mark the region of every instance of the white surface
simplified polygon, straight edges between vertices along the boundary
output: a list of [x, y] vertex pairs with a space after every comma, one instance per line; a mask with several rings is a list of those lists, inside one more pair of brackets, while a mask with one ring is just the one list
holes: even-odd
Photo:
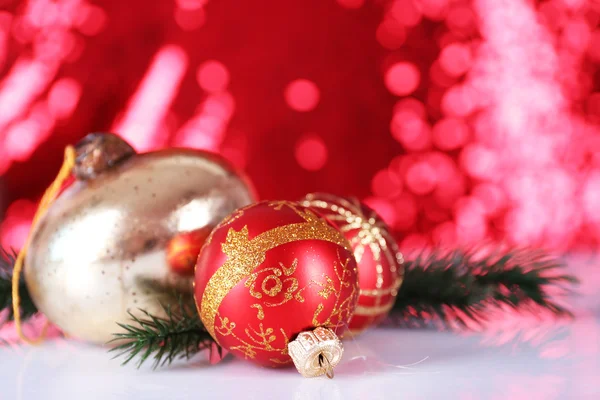
[[[55, 340], [38, 347], [0, 347], [0, 399], [14, 400], [29, 399], [257, 399], [438, 399], [600, 399], [600, 316], [588, 313], [571, 322], [541, 321], [519, 318], [505, 318], [487, 329], [485, 334], [460, 334], [427, 330], [376, 329], [347, 344], [344, 361], [336, 370], [336, 379], [316, 378], [304, 379], [292, 369], [278, 370], [263, 369], [229, 357], [217, 365], [209, 365], [202, 356], [192, 362], [152, 371], [148, 368], [137, 370], [132, 366], [122, 367], [104, 349], [64, 340]], [[407, 368], [400, 367], [425, 359], [418, 364]]]
[[345, 341], [344, 359], [336, 369], [334, 380], [323, 378], [304, 379], [293, 369], [273, 370], [256, 367], [246, 362], [228, 357], [219, 364], [209, 365], [203, 354], [189, 363], [182, 363], [154, 371], [148, 365], [139, 370], [132, 365], [124, 367], [102, 348], [60, 339], [50, 341], [39, 347], [0, 345], [0, 400], [70, 399], [105, 400], [254, 399], [332, 400], [423, 399], [461, 399], [528, 400], [565, 399], [600, 400], [600, 289], [599, 258], [582, 257], [569, 263], [572, 271], [582, 280], [576, 294], [565, 300], [577, 316], [574, 320], [554, 320], [551, 316], [527, 317], [506, 311], [490, 314], [490, 321], [477, 333], [472, 332], [457, 333], [393, 328], [372, 330], [353, 340]]

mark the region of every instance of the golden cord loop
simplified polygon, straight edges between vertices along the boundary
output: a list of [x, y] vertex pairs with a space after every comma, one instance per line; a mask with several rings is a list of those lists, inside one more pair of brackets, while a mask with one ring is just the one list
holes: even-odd
[[49, 324], [47, 321], [39, 337], [35, 339], [30, 339], [25, 336], [22, 330], [19, 289], [20, 276], [32, 233], [37, 223], [57, 196], [67, 178], [68, 179], [75, 164], [76, 153], [74, 146], [66, 146], [63, 164], [56, 178], [44, 193], [33, 219], [30, 232], [24, 245], [18, 255], [14, 265], [12, 280], [12, 301], [15, 326], [16, 331], [20, 339], [29, 344], [35, 345], [41, 343], [45, 338]]

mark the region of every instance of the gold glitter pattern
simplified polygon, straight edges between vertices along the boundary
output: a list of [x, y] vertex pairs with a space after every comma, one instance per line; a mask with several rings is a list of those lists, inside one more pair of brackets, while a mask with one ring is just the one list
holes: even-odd
[[[234, 331], [236, 327], [235, 322], [230, 322], [228, 318], [223, 318], [217, 314], [221, 324], [216, 328], [217, 332], [223, 336], [233, 336], [240, 344], [229, 348], [233, 351], [241, 351], [246, 359], [254, 359], [258, 351], [264, 351], [273, 352], [285, 356], [289, 355], [287, 347], [289, 342], [288, 337], [281, 327], [277, 333], [273, 328], [265, 328], [263, 323], [259, 323], [259, 329], [256, 330], [249, 326], [244, 331], [246, 335], [247, 339], [240, 338]], [[272, 344], [277, 341], [278, 332], [280, 333], [284, 343], [284, 347], [276, 347]], [[291, 361], [286, 357], [282, 359], [271, 359], [271, 361], [283, 364], [289, 363]]]
[[[334, 282], [328, 275], [323, 274], [324, 283], [312, 281], [308, 286], [316, 285], [322, 289], [317, 293], [326, 300], [332, 295], [336, 297], [331, 314], [324, 321], [319, 321], [318, 317], [324, 308], [324, 304], [320, 303], [314, 313], [312, 322], [314, 326], [326, 326], [338, 328], [338, 325], [333, 325], [333, 320], [337, 318], [338, 324], [344, 324], [344, 321], [348, 321], [353, 313], [357, 294], [355, 285], [348, 279], [353, 272], [350, 266], [350, 258], [342, 261], [338, 251], [338, 261], [333, 264], [334, 271], [337, 279], [337, 286]], [[352, 287], [352, 292], [342, 300], [343, 289]]]
[[207, 245], [211, 243], [215, 232], [220, 228], [224, 226], [228, 225], [232, 223], [236, 220], [243, 216], [246, 210], [254, 206], [254, 204], [250, 204], [243, 207], [239, 208], [232, 213], [225, 217], [211, 232], [206, 240], [205, 245]]
[[[351, 244], [354, 248], [354, 253], [357, 263], [360, 263], [367, 247], [371, 252], [376, 263], [376, 288], [360, 290], [360, 297], [374, 297], [374, 306], [359, 305], [354, 314], [371, 318], [368, 325], [378, 316], [388, 312], [391, 308], [403, 279], [403, 268], [398, 269], [404, 262], [402, 254], [398, 250], [396, 242], [390, 235], [387, 228], [374, 212], [366, 216], [359, 202], [355, 199], [349, 200], [335, 196], [323, 194], [309, 194], [301, 204], [306, 207], [312, 207], [327, 211], [326, 217], [337, 224], [342, 232], [345, 233], [356, 230], [357, 232], [351, 240]], [[396, 278], [389, 287], [384, 287], [384, 269], [382, 263], [382, 255], [386, 258], [391, 272]], [[382, 304], [382, 299], [388, 295], [392, 296], [386, 304]]]
[[[338, 259], [333, 266], [337, 283], [326, 274], [322, 274], [322, 282], [311, 280], [307, 286], [297, 291], [294, 297], [297, 301], [305, 301], [299, 294], [303, 291], [314, 287], [321, 288], [317, 294], [327, 300], [332, 294], [336, 299], [329, 315], [325, 318], [318, 319], [325, 307], [323, 303], [318, 304], [313, 315], [312, 326], [317, 327], [339, 328], [348, 321], [354, 310], [357, 294], [357, 288], [354, 282], [350, 279], [354, 272], [350, 258], [342, 261], [338, 251]], [[271, 358], [270, 361], [279, 364], [286, 364], [291, 361], [288, 357], [288, 337], [283, 329], [280, 329], [281, 339], [285, 343], [285, 347], [277, 347], [272, 344], [279, 339], [278, 333], [271, 327], [264, 328], [263, 322], [259, 323], [259, 330], [255, 330], [249, 325], [244, 331], [246, 338], [242, 338], [235, 333], [236, 324], [216, 314], [221, 324], [214, 329], [222, 336], [231, 336], [238, 341], [239, 345], [231, 346], [230, 349], [241, 351], [245, 358], [254, 359], [258, 351], [263, 352], [272, 352], [284, 358]], [[281, 303], [262, 303], [267, 307], [277, 307], [293, 299], [290, 293]], [[255, 304], [250, 307], [260, 310], [257, 317], [259, 321], [264, 320], [264, 311], [262, 305]], [[245, 287], [256, 285], [255, 275], [261, 272], [257, 272], [248, 278]], [[341, 299], [344, 288], [351, 288], [350, 294]], [[294, 270], [289, 272], [290, 276], [294, 272], [297, 265], [297, 259], [292, 264]], [[289, 287], [295, 287], [294, 292], [298, 287], [297, 283]], [[256, 293], [262, 297], [262, 293]]]
[[[270, 204], [274, 207], [290, 206], [304, 221], [274, 228], [264, 232], [250, 240], [248, 236], [248, 227], [244, 226], [239, 232], [230, 227], [225, 242], [221, 245], [223, 253], [227, 255], [227, 260], [212, 276], [207, 284], [202, 297], [200, 315], [202, 320], [211, 336], [218, 342], [215, 333], [215, 320], [221, 303], [230, 290], [243, 280], [250, 277], [255, 269], [265, 260], [266, 252], [281, 245], [302, 240], [315, 239], [334, 243], [352, 252], [351, 246], [340, 232], [309, 210], [303, 210], [288, 202], [279, 202]], [[253, 289], [251, 293], [254, 297], [260, 293]], [[285, 273], [282, 265], [281, 272]]]
[[[278, 295], [285, 285], [286, 289], [284, 296], [284, 300], [280, 302], [276, 303], [265, 301], [262, 303], [267, 307], [276, 307], [286, 303], [294, 298], [299, 302], [304, 302], [304, 298], [302, 297], [302, 293], [306, 288], [298, 290], [299, 286], [298, 281], [295, 277], [291, 276], [295, 273], [298, 265], [298, 259], [295, 258], [290, 268], [286, 268], [280, 261], [279, 267], [268, 268], [252, 273], [245, 283], [245, 287], [249, 287], [250, 295], [258, 299], [262, 299], [264, 294], [270, 297], [274, 297]], [[258, 320], [264, 319], [264, 311], [262, 305], [257, 303], [250, 307], [258, 309]], [[262, 274], [270, 272], [268, 276], [264, 278], [260, 287], [261, 291], [256, 291], [257, 280]], [[284, 279], [280, 279], [283, 275]]]

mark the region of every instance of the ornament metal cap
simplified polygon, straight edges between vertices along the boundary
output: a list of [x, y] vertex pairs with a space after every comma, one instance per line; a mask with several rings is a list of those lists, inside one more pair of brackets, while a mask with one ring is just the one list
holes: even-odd
[[91, 133], [86, 136], [75, 145], [76, 157], [75, 164], [73, 168], [73, 175], [79, 180], [88, 180], [126, 160], [130, 157], [136, 154], [135, 149], [124, 140], [115, 134], [109, 133]]
[[323, 327], [318, 327], [311, 331], [301, 332], [295, 340], [291, 341], [288, 345], [288, 351], [298, 371], [305, 377], [315, 377], [325, 375], [329, 378], [333, 378], [334, 374], [333, 369], [341, 360], [343, 353], [343, 347], [342, 343], [336, 334], [331, 329]]

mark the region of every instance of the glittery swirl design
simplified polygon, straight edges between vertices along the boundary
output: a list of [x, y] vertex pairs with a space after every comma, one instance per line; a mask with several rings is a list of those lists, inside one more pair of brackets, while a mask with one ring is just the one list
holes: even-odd
[[296, 207], [293, 203], [283, 202], [271, 203], [274, 208], [288, 206], [303, 218], [304, 222], [277, 227], [262, 233], [250, 240], [248, 236], [248, 226], [244, 226], [240, 231], [230, 228], [227, 234], [226, 240], [222, 245], [222, 252], [227, 255], [227, 260], [212, 276], [206, 286], [202, 299], [200, 309], [200, 316], [209, 333], [218, 342], [215, 333], [215, 319], [221, 302], [233, 287], [252, 274], [253, 270], [261, 264], [265, 259], [266, 252], [281, 245], [297, 241], [315, 239], [334, 243], [352, 252], [350, 245], [343, 235], [325, 221], [309, 210], [303, 210]]
[[[337, 255], [338, 259], [333, 265], [334, 272], [337, 282], [326, 274], [322, 275], [323, 282], [310, 281], [309, 286], [315, 285], [321, 288], [317, 294], [327, 300], [332, 294], [335, 298], [334, 305], [330, 314], [324, 319], [319, 319], [320, 314], [324, 308], [323, 303], [320, 303], [315, 311], [312, 322], [313, 326], [325, 326], [337, 328], [350, 319], [354, 311], [354, 305], [357, 299], [357, 286], [349, 280], [353, 272], [356, 273], [355, 268], [351, 268], [350, 258], [342, 260], [338, 251]], [[344, 288], [352, 287], [351, 293], [342, 300], [341, 296]], [[334, 319], [338, 321], [338, 324], [333, 324]]]
[[[325, 317], [320, 316], [325, 307], [321, 302], [316, 308], [313, 316], [312, 325], [316, 327], [326, 327], [336, 329], [349, 319], [354, 309], [354, 305], [358, 294], [356, 285], [350, 279], [352, 274], [356, 272], [349, 258], [342, 260], [338, 251], [338, 259], [333, 266], [335, 274], [334, 280], [327, 274], [323, 273], [320, 281], [311, 280], [306, 287], [299, 289], [296, 279], [289, 288], [294, 288], [288, 291], [282, 302], [278, 303], [262, 302], [267, 307], [277, 307], [293, 299], [300, 302], [305, 301], [301, 294], [305, 290], [317, 289], [319, 296], [326, 300], [331, 296], [335, 296], [334, 306], [329, 314]], [[248, 359], [254, 359], [258, 352], [270, 352], [274, 354], [270, 361], [277, 364], [287, 364], [292, 361], [288, 356], [288, 345], [289, 337], [281, 327], [278, 332], [270, 327], [265, 327], [263, 323], [259, 322], [259, 330], [254, 329], [250, 324], [244, 329], [245, 339], [235, 333], [236, 323], [217, 314], [217, 318], [220, 324], [214, 329], [222, 336], [232, 336], [240, 343], [229, 348], [233, 351], [238, 350]], [[269, 295], [269, 290], [261, 285], [262, 291], [255, 291], [256, 277], [261, 271], [252, 273], [244, 285], [250, 288], [250, 292], [253, 297], [262, 298], [264, 294]], [[260, 322], [264, 317], [264, 312], [261, 304], [255, 304], [250, 307], [259, 309], [257, 318]], [[287, 270], [289, 275], [293, 274], [298, 264], [297, 258]], [[349, 287], [353, 288], [349, 295], [342, 299], [342, 290]], [[272, 344], [278, 342], [280, 332], [284, 346], [276, 347]], [[262, 270], [267, 271], [279, 270], [275, 267]], [[277, 287], [276, 291], [280, 292], [281, 288]], [[278, 276], [274, 274], [268, 276]]]
[[[226, 317], [222, 317], [217, 314], [220, 325], [215, 328], [222, 336], [232, 336], [241, 344], [229, 347], [231, 351], [241, 351], [246, 358], [254, 359], [258, 351], [262, 352], [264, 351], [271, 352], [275, 354], [283, 356], [282, 358], [274, 357], [269, 360], [277, 364], [287, 364], [291, 362], [288, 356], [288, 347], [289, 339], [284, 329], [280, 328], [278, 332], [270, 327], [265, 328], [263, 323], [259, 323], [258, 330], [254, 329], [249, 325], [244, 331], [247, 339], [242, 339], [235, 333], [236, 323], [231, 321]], [[278, 333], [282, 336], [284, 345], [281, 347], [277, 347], [272, 344], [278, 340]]]
[[[328, 211], [327, 218], [337, 224], [343, 234], [358, 229], [357, 233], [350, 241], [354, 249], [354, 253], [357, 263], [361, 261], [367, 246], [370, 250], [376, 263], [376, 271], [377, 277], [375, 289], [360, 289], [360, 297], [374, 297], [375, 301], [373, 306], [366, 306], [359, 304], [354, 314], [369, 317], [373, 320], [378, 316], [388, 312], [393, 307], [394, 299], [403, 281], [403, 267], [398, 270], [397, 265], [402, 265], [404, 261], [402, 254], [398, 250], [395, 240], [389, 236], [387, 227], [380, 221], [374, 211], [369, 215], [365, 215], [359, 201], [354, 199], [350, 200], [324, 194], [308, 194], [300, 205]], [[383, 287], [384, 281], [382, 255], [387, 259], [391, 273], [397, 277], [389, 287]], [[391, 299], [383, 305], [381, 300], [387, 295], [392, 295]]]
[[[259, 271], [252, 273], [245, 283], [245, 287], [249, 288], [250, 295], [257, 299], [260, 299], [277, 296], [285, 286], [286, 288], [284, 295], [284, 299], [280, 302], [274, 303], [267, 301], [262, 301], [262, 304], [258, 303], [252, 305], [251, 308], [257, 309], [257, 317], [260, 321], [264, 319], [264, 314], [263, 303], [265, 307], [277, 307], [286, 303], [294, 299], [300, 303], [304, 302], [303, 292], [306, 288], [299, 289], [298, 279], [293, 276], [298, 266], [298, 259], [296, 257], [288, 269], [281, 261], [277, 267], [264, 268]], [[266, 273], [270, 273], [260, 281], [261, 275], [265, 275]], [[266, 288], [270, 285], [270, 289]]]

